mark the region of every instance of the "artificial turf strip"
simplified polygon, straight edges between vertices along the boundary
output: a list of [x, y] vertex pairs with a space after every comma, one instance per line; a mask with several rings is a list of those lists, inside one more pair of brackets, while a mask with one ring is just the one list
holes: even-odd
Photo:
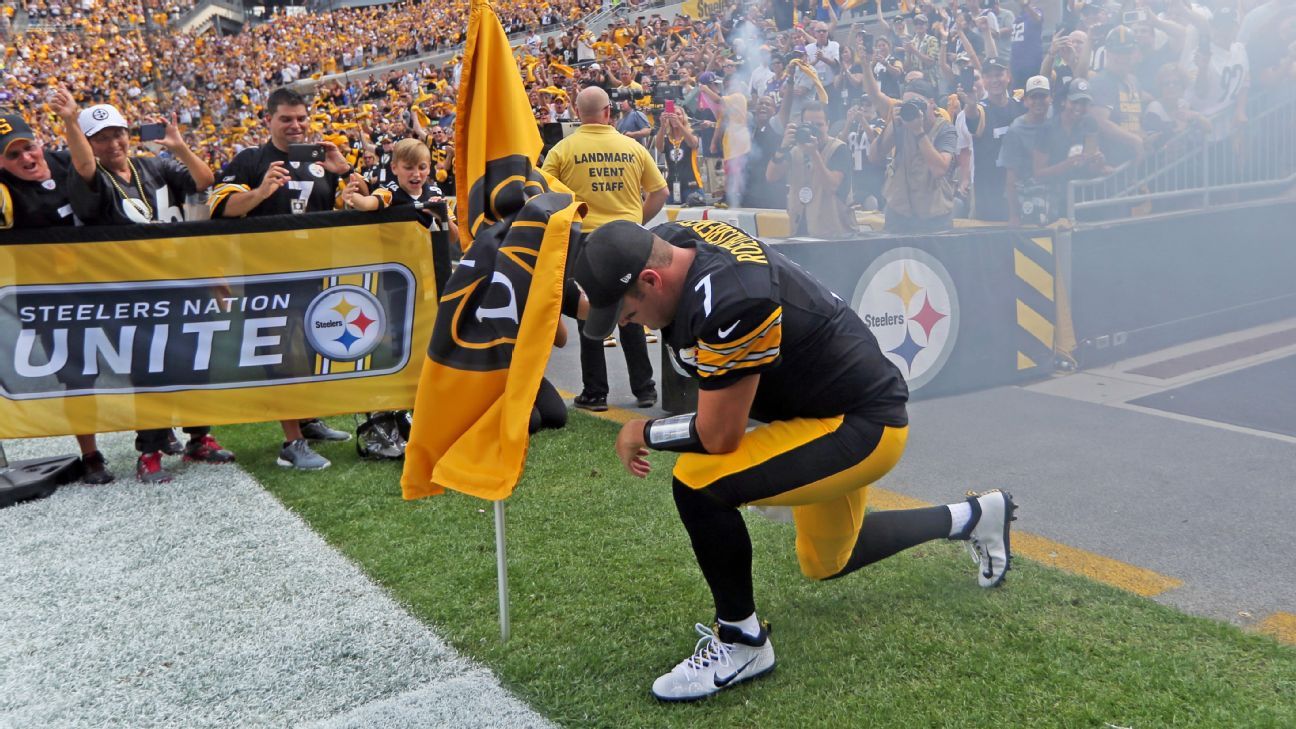
[[675, 514], [669, 486], [670, 454], [653, 454], [654, 473], [644, 482], [624, 473], [610, 448], [618, 426], [575, 412], [567, 428], [534, 436], [524, 479], [507, 505], [513, 639], [504, 645], [499, 638], [491, 503], [455, 494], [406, 503], [400, 497], [398, 463], [360, 462], [349, 442], [320, 449], [335, 465], [323, 473], [301, 474], [276, 467], [268, 443], [277, 424], [221, 428], [221, 439], [268, 489], [461, 651], [493, 668], [503, 683], [540, 712], [562, 725], [612, 727], [1104, 727], [1296, 727], [1296, 650], [1218, 622], [1190, 616], [1088, 580], [1017, 559], [1003, 589], [982, 590], [961, 544], [926, 544], [838, 581], [814, 583], [801, 576], [795, 562], [793, 529], [749, 513], [760, 615], [771, 622], [779, 666], [773, 674], [696, 704], [662, 706], [648, 695], [650, 682], [693, 650], [693, 622], [710, 623], [710, 600]]

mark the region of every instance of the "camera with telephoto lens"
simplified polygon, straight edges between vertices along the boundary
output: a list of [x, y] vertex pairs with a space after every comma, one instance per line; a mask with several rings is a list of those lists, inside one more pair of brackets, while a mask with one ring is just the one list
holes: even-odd
[[925, 102], [915, 99], [911, 99], [901, 103], [899, 107], [898, 112], [900, 119], [906, 122], [910, 122], [920, 118], [927, 112], [927, 106]]
[[804, 123], [797, 126], [795, 134], [795, 144], [807, 144], [814, 141], [816, 129], [813, 125]]
[[615, 103], [623, 101], [637, 101], [645, 96], [644, 91], [627, 88], [617, 88], [608, 93], [611, 101]]

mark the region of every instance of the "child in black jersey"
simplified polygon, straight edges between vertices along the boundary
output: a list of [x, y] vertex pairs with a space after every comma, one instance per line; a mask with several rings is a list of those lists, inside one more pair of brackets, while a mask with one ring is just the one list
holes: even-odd
[[[417, 139], [403, 139], [393, 147], [391, 168], [394, 178], [384, 185], [376, 187], [372, 194], [363, 195], [364, 181], [357, 175], [352, 175], [343, 192], [343, 204], [349, 209], [372, 211], [391, 206], [418, 204], [425, 205], [446, 201], [442, 191], [431, 178], [431, 154], [427, 146]], [[457, 243], [458, 231], [453, 215], [447, 214], [443, 220], [436, 209], [432, 209], [433, 219], [449, 228], [451, 243]]]

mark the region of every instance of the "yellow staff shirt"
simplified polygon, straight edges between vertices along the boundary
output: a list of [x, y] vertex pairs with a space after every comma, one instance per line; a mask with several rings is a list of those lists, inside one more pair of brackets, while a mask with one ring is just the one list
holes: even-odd
[[573, 190], [577, 197], [588, 205], [589, 211], [582, 223], [582, 232], [587, 233], [612, 220], [626, 220], [641, 224], [643, 213], [642, 193], [651, 193], [666, 188], [666, 182], [647, 149], [638, 142], [617, 132], [614, 127], [600, 124], [585, 124], [550, 150], [543, 165], [544, 171], [556, 177]]

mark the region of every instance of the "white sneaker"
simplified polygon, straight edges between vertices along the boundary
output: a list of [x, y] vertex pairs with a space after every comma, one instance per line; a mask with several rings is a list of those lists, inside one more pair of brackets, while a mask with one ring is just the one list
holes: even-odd
[[692, 655], [655, 680], [651, 690], [654, 696], [661, 701], [676, 702], [699, 700], [737, 684], [769, 673], [775, 666], [774, 652], [770, 641], [768, 625], [763, 623], [758, 638], [749, 638], [736, 626], [718, 625], [718, 632], [700, 623], [694, 627], [701, 636]]
[[973, 558], [978, 564], [978, 583], [985, 588], [997, 587], [1002, 583], [1006, 573], [1011, 567], [1010, 523], [1016, 520], [1014, 513], [1017, 508], [1010, 493], [993, 490], [981, 494], [969, 492], [968, 501], [973, 510], [972, 526], [963, 538], [967, 539], [968, 548]]

